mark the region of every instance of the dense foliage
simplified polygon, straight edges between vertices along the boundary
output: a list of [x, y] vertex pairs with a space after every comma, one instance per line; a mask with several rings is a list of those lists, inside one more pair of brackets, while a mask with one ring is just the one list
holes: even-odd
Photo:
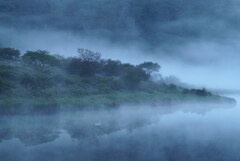
[[36, 104], [40, 106], [46, 105], [67, 104], [80, 106], [97, 105], [107, 105], [112, 106], [124, 102], [132, 102], [166, 99], [170, 100], [188, 97], [201, 97], [212, 96], [211, 93], [204, 89], [188, 89], [172, 84], [165, 83], [162, 78], [157, 80], [152, 79], [152, 75], [159, 74], [160, 67], [157, 63], [147, 62], [138, 65], [134, 65], [127, 63], [123, 63], [118, 60], [105, 59], [101, 58], [101, 54], [87, 49], [78, 49], [78, 57], [72, 57], [66, 58], [59, 56], [50, 54], [49, 52], [41, 50], [33, 51], [28, 51], [21, 56], [19, 50], [8, 48], [2, 48], [0, 51], [0, 93], [1, 100], [0, 105], [5, 107], [7, 103], [17, 107], [19, 103], [25, 103]]

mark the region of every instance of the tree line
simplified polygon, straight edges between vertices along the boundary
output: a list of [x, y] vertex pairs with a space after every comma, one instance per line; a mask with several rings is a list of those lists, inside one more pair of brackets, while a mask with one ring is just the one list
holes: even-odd
[[[6, 84], [10, 83], [3, 80], [10, 77], [5, 76], [7, 75], [11, 75], [15, 77], [13, 73], [17, 72], [10, 69], [17, 65], [21, 68], [27, 68], [20, 72], [22, 75], [20, 83], [26, 87], [39, 88], [45, 88], [49, 87], [51, 83], [50, 79], [52, 80], [53, 73], [60, 70], [62, 72], [67, 74], [66, 77], [72, 77], [77, 76], [79, 80], [83, 81], [93, 82], [97, 82], [97, 84], [103, 80], [107, 81], [109, 82], [105, 82], [105, 86], [110, 86], [113, 84], [111, 88], [133, 90], [138, 88], [142, 82], [151, 81], [151, 76], [154, 72], [158, 73], [161, 68], [159, 64], [151, 62], [145, 62], [141, 64], [137, 65], [133, 65], [128, 63], [123, 63], [119, 60], [103, 59], [100, 53], [92, 51], [88, 49], [77, 49], [78, 56], [65, 58], [63, 56], [55, 55], [50, 54], [48, 51], [43, 50], [31, 51], [21, 54], [19, 50], [11, 48], [0, 48], [0, 59], [1, 63], [0, 76], [0, 85], [2, 81], [2, 90], [9, 88]], [[61, 79], [57, 80], [54, 80], [55, 84], [61, 82]], [[69, 84], [69, 81], [65, 80], [63, 84]], [[28, 69], [32, 71], [29, 73], [25, 72]]]
[[183, 87], [172, 83], [166, 82], [164, 78], [153, 79], [153, 75], [159, 75], [160, 65], [153, 62], [146, 62], [136, 65], [122, 62], [118, 60], [107, 59], [103, 59], [100, 53], [92, 51], [88, 49], [77, 49], [78, 55], [74, 57], [65, 57], [51, 54], [46, 50], [27, 51], [22, 55], [19, 50], [11, 48], [0, 48], [0, 106], [5, 107], [8, 112], [17, 107], [27, 107], [41, 110], [43, 107], [49, 110], [62, 105], [69, 105], [72, 107], [105, 106], [114, 107], [122, 103], [138, 102], [145, 101], [156, 102], [161, 101], [166, 103], [172, 100], [178, 100], [202, 97], [213, 96], [210, 92], [204, 89], [192, 89]]

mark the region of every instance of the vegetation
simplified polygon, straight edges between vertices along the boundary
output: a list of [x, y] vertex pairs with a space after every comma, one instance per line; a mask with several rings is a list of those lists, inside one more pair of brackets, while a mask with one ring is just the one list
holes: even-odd
[[0, 60], [5, 61], [17, 61], [15, 60], [19, 59], [20, 53], [19, 51], [11, 48], [1, 48], [0, 51]]
[[28, 51], [21, 56], [19, 50], [8, 48], [1, 48], [0, 52], [0, 103], [1, 111], [10, 112], [41, 111], [45, 110], [50, 111], [54, 111], [62, 107], [73, 107], [77, 108], [90, 107], [115, 107], [121, 104], [140, 103], [168, 103], [186, 101], [202, 100], [215, 101], [233, 101], [233, 100], [214, 95], [205, 89], [188, 89], [172, 84], [165, 83], [163, 79], [153, 80], [151, 75], [158, 73], [161, 67], [157, 63], [147, 62], [137, 65], [123, 63], [117, 60], [105, 59], [101, 58], [101, 54], [87, 49], [79, 49], [77, 57], [64, 58], [60, 56], [55, 56], [46, 51], [41, 50], [33, 51]]

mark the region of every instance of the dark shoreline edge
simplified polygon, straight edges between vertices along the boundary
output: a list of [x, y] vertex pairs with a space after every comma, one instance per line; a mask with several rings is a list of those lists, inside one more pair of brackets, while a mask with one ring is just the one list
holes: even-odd
[[195, 104], [211, 104], [226, 105], [230, 107], [235, 106], [237, 102], [235, 99], [223, 96], [216, 95], [206, 96], [200, 96], [189, 94], [182, 95], [171, 93], [172, 94], [157, 93], [152, 93], [138, 92], [134, 93], [123, 93], [105, 94], [93, 95], [77, 97], [59, 97], [48, 99], [50, 98], [26, 98], [22, 97], [16, 98], [0, 98], [0, 115], [11, 114], [52, 114], [56, 113], [60, 111], [85, 110], [90, 110], [113, 109], [118, 108], [124, 105], [137, 106], [145, 105], [147, 106], [160, 108], [162, 107], [175, 106], [188, 103]]

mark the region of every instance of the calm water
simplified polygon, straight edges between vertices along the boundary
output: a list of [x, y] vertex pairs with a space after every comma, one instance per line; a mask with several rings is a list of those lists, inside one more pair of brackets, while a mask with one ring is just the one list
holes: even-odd
[[[173, 108], [167, 112], [162, 112], [159, 108], [141, 107], [124, 107], [116, 110], [106, 111], [94, 111], [59, 113], [61, 114], [42, 116], [0, 116], [0, 161], [124, 161], [126, 160], [133, 161], [137, 160], [142, 161], [223, 161], [240, 161], [240, 104], [233, 108], [213, 107], [209, 105], [202, 105], [190, 104], [181, 109]], [[239, 101], [240, 96], [233, 96]]]

